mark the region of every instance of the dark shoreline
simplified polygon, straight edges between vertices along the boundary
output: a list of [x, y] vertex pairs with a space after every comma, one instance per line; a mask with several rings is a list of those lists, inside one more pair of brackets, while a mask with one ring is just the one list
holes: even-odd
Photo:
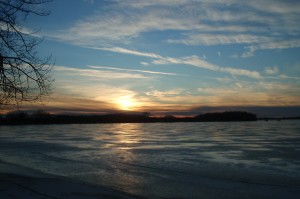
[[39, 111], [29, 114], [25, 112], [21, 111], [16, 111], [18, 112], [13, 112], [1, 117], [0, 118], [0, 125], [21, 125], [60, 124], [89, 124], [112, 123], [169, 123], [192, 122], [243, 122], [263, 120], [264, 121], [270, 121], [293, 120], [300, 119], [300, 117], [292, 117], [288, 118], [284, 117], [280, 118], [258, 118], [255, 114], [247, 112], [237, 111], [219, 112], [200, 114], [195, 116], [187, 117], [176, 117], [171, 115], [167, 115], [162, 117], [151, 117], [149, 113], [121, 113], [101, 115], [60, 115], [50, 114], [43, 111]]
[[102, 115], [55, 115], [40, 111], [29, 114], [23, 111], [19, 111], [10, 113], [0, 118], [0, 125], [21, 125], [32, 124], [30, 125], [39, 124], [85, 124], [108, 123], [161, 123], [165, 122], [169, 123], [180, 122], [221, 122], [244, 121], [256, 121], [257, 119], [256, 115], [251, 113], [238, 111], [232, 112], [220, 112], [200, 114], [192, 117], [176, 117], [172, 115], [166, 115], [163, 117], [151, 117], [149, 113], [121, 113]]
[[273, 120], [279, 121], [283, 120], [300, 119], [300, 117], [286, 118], [257, 118], [256, 114], [251, 113], [238, 111], [224, 112], [218, 112], [201, 114], [191, 117], [176, 117], [171, 115], [167, 115], [163, 117], [151, 117], [149, 113], [121, 113], [102, 115], [57, 115], [51, 114], [41, 111], [30, 114], [25, 112], [19, 111], [17, 112], [11, 113], [1, 117], [0, 120], [0, 125], [24, 125], [57, 124], [87, 124], [110, 123], [169, 123], [192, 122], [231, 122], [254, 121], [262, 120], [266, 121]]

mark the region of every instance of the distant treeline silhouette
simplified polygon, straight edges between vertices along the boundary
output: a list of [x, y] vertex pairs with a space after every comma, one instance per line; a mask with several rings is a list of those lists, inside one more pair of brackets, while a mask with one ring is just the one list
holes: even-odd
[[141, 113], [120, 113], [101, 115], [67, 115], [51, 114], [42, 110], [39, 110], [32, 113], [28, 113], [23, 111], [19, 111], [11, 112], [5, 115], [0, 116], [0, 124], [9, 125], [36, 124], [81, 124], [104, 123], [143, 123], [166, 122], [211, 122], [244, 121], [256, 121], [257, 119], [256, 115], [252, 113], [240, 111], [223, 112], [219, 112], [200, 114], [193, 117], [176, 117], [172, 115], [168, 115], [161, 117], [151, 117], [149, 112]]
[[222, 112], [208, 113], [196, 116], [196, 119], [200, 121], [253, 121], [257, 120], [257, 119], [256, 115], [251, 113], [239, 111], [234, 111], [236, 112]]

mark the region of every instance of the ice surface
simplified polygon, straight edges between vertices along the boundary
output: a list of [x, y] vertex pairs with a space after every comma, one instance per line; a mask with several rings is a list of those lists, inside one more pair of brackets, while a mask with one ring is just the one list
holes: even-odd
[[108, 198], [121, 199], [133, 199], [137, 197], [122, 193], [116, 190], [110, 189], [105, 187], [95, 186], [88, 184], [80, 182], [72, 181], [69, 179], [63, 179], [59, 177], [43, 173], [27, 168], [0, 161], [0, 199], [9, 199], [13, 198], [22, 199], [36, 199], [49, 198], [56, 199], [60, 198], [81, 199], [103, 198], [110, 199]]
[[81, 125], [17, 126], [0, 126], [0, 158], [7, 162], [25, 166], [42, 172], [83, 181], [150, 198], [300, 198], [300, 125], [298, 121], [266, 122], [260, 121], [256, 122], [210, 123], [114, 124]]

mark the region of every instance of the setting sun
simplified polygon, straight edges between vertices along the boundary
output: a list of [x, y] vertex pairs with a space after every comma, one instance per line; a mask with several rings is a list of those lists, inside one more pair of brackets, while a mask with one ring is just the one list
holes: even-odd
[[133, 107], [135, 103], [134, 102], [134, 101], [131, 96], [124, 96], [117, 100], [117, 103], [120, 109], [125, 110], [132, 110]]

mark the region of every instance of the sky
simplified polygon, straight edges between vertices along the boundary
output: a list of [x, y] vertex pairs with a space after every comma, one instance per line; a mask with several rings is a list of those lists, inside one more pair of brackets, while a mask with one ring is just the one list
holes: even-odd
[[29, 30], [39, 30], [35, 35], [44, 38], [38, 49], [39, 56], [46, 56], [51, 54], [56, 63], [51, 73], [55, 80], [51, 96], [44, 99], [43, 104], [27, 104], [26, 108], [39, 108], [55, 113], [90, 113], [99, 114], [123, 111], [149, 112], [155, 114], [191, 115], [208, 111], [231, 110], [249, 110], [264, 115], [273, 114], [300, 115], [300, 0], [253, 0], [249, 1], [235, 0], [153, 0], [149, 1], [127, 0], [54, 0], [53, 2], [43, 5], [43, 9], [52, 11], [50, 15], [45, 17], [30, 16], [24, 26]]

